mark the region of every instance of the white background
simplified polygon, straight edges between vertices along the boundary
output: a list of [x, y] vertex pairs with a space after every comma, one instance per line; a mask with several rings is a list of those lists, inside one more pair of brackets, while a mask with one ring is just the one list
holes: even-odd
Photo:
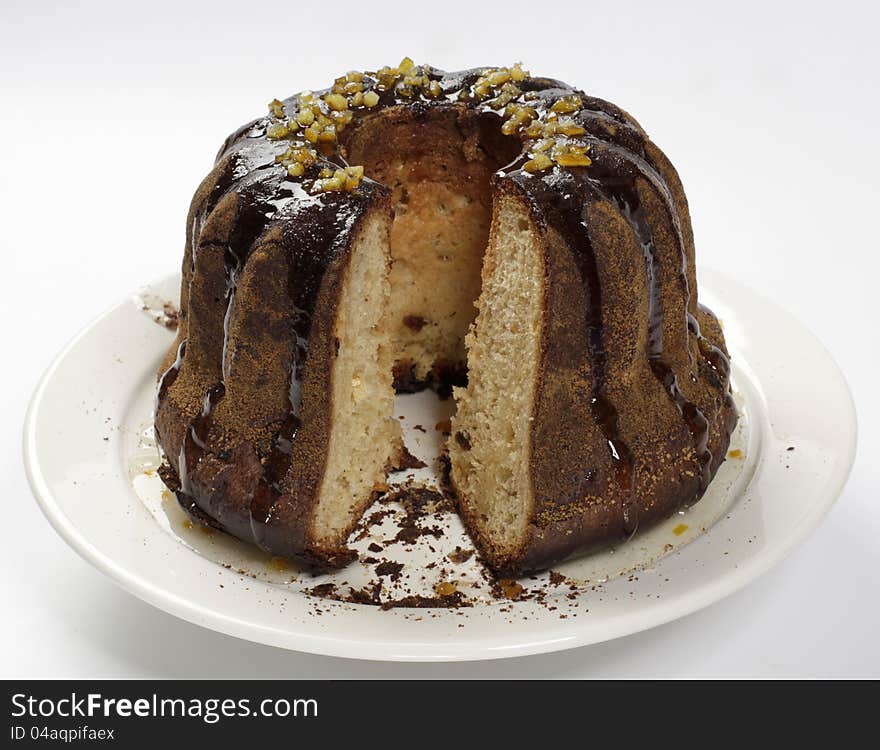
[[[3, 2], [0, 6], [0, 257], [5, 274], [0, 295], [0, 451], [4, 529], [0, 546], [0, 677], [200, 676], [295, 677], [880, 676], [880, 424], [877, 285], [880, 274], [877, 28], [880, 23], [877, 3], [662, 3], [466, 2], [220, 2]], [[386, 665], [287, 653], [225, 637], [174, 619], [125, 593], [78, 558], [52, 531], [31, 497], [22, 468], [20, 438], [27, 401], [40, 375], [60, 348], [90, 319], [146, 282], [180, 268], [187, 203], [227, 132], [264, 111], [270, 98], [325, 85], [342, 71], [394, 64], [404, 55], [448, 69], [523, 61], [531, 71], [567, 80], [632, 112], [678, 167], [690, 199], [700, 266], [713, 266], [745, 281], [790, 310], [818, 334], [841, 365], [854, 392], [860, 420], [860, 456], [841, 500], [813, 536], [776, 569], [731, 598], [675, 623], [618, 641], [559, 654], [468, 665]]]

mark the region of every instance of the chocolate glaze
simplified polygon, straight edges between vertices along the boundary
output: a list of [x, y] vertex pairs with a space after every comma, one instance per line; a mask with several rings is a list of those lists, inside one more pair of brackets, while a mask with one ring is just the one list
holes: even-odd
[[[205, 392], [202, 407], [185, 431], [178, 458], [179, 497], [184, 506], [213, 518], [225, 529], [272, 552], [313, 559], [300, 534], [291, 530], [289, 508], [279, 515], [280, 505], [292, 503], [292, 457], [300, 428], [304, 369], [313, 332], [318, 294], [328, 272], [344, 253], [366, 212], [388, 192], [367, 175], [355, 192], [312, 194], [305, 180], [290, 177], [276, 159], [288, 144], [268, 139], [269, 115], [244, 125], [227, 138], [190, 214], [187, 239], [190, 279], [200, 253], [222, 248], [226, 282], [222, 377]], [[645, 357], [692, 435], [701, 493], [711, 479], [712, 454], [708, 451], [709, 422], [698, 406], [685, 398], [677, 375], [663, 357], [664, 311], [657, 281], [660, 270], [651, 227], [645, 219], [639, 197], [639, 183], [654, 189], [666, 206], [681, 249], [679, 278], [688, 305], [682, 325], [699, 342], [697, 347], [728, 407], [732, 405], [729, 393], [729, 363], [723, 351], [703, 339], [690, 302], [687, 275], [687, 256], [678, 210], [667, 185], [646, 150], [646, 137], [637, 123], [619, 108], [552, 79], [528, 78], [520, 84], [528, 104], [543, 113], [562, 97], [579, 95], [583, 106], [572, 118], [588, 132], [578, 139], [590, 144], [591, 165], [532, 174], [523, 169], [529, 149], [495, 175], [496, 187], [512, 181], [529, 199], [535, 212], [572, 247], [584, 292], [591, 384], [588, 397], [594, 421], [605, 438], [617, 481], [629, 499], [621, 507], [624, 534], [633, 534], [639, 523], [632, 450], [620, 434], [617, 408], [608, 397], [601, 283], [585, 215], [592, 202], [611, 203], [630, 226], [644, 254], [649, 290], [649, 340]], [[212, 486], [192, 481], [198, 466], [204, 460], [231, 462], [238, 447], [225, 444], [215, 428], [214, 415], [226, 392], [226, 380], [238, 354], [229, 348], [229, 323], [241, 274], [255, 248], [268, 241], [281, 245], [288, 262], [286, 310], [290, 312], [288, 414], [277, 422], [270, 444], [256, 450], [260, 466], [245, 513], [224, 503]], [[427, 67], [429, 78], [439, 83], [444, 95], [434, 99], [402, 95], [398, 87], [382, 92], [376, 109], [355, 111], [355, 123], [389, 107], [406, 107], [418, 116], [449, 107], [471, 109], [500, 129], [500, 115], [471, 95], [482, 68], [450, 73]], [[182, 339], [174, 363], [160, 376], [156, 410], [161, 409], [187, 357], [186, 339]], [[233, 234], [224, 237], [212, 230], [211, 215], [227, 205], [234, 205]], [[327, 167], [346, 166], [344, 133], [336, 150], [322, 154]], [[297, 97], [283, 101], [289, 117], [297, 112]], [[696, 380], [695, 368], [703, 366], [692, 360], [689, 378]]]

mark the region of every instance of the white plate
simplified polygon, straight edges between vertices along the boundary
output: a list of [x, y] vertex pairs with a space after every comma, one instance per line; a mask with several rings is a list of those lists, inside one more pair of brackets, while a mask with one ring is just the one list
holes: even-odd
[[[473, 606], [460, 609], [383, 609], [308, 596], [303, 589], [328, 581], [366, 582], [373, 569], [357, 563], [333, 577], [311, 578], [224, 536], [192, 529], [153, 473], [157, 461], [150, 426], [155, 371], [173, 336], [142, 304], [177, 299], [178, 277], [170, 277], [109, 311], [73, 340], [51, 366], [35, 392], [25, 424], [25, 463], [35, 496], [54, 528], [77, 552], [133, 594], [166, 611], [194, 623], [248, 640], [308, 652], [366, 659], [435, 661], [501, 658], [559, 650], [620, 637], [684, 616], [737, 590], [776, 564], [817, 525], [843, 488], [855, 455], [856, 421], [851, 397], [839, 369], [819, 342], [786, 313], [739, 284], [713, 272], [702, 273], [701, 297], [722, 319], [733, 358], [733, 382], [743, 418], [730, 448], [743, 454], [727, 460], [704, 498], [694, 507], [639, 535], [626, 545], [557, 567], [570, 580], [564, 585], [550, 583], [547, 575], [522, 581], [531, 599], [512, 602], [493, 598], [476, 562], [440, 565], [440, 579], [453, 580]], [[415, 455], [427, 458], [440, 442], [433, 426], [449, 406], [426, 394], [398, 399], [408, 444]], [[410, 573], [467, 541], [454, 514], [436, 520], [445, 533], [440, 539], [422, 538], [412, 546], [386, 544], [381, 557], [406, 561]], [[413, 577], [387, 586], [386, 596], [435, 584]], [[362, 550], [376, 539], [388, 539], [389, 518], [356, 544]], [[432, 481], [431, 468], [416, 472], [418, 480]]]

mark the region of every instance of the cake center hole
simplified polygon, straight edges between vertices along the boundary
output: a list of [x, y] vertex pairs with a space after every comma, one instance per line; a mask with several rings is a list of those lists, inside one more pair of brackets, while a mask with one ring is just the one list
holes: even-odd
[[410, 108], [390, 108], [363, 122], [345, 141], [349, 162], [364, 165], [366, 174], [390, 188], [394, 219], [391, 231], [390, 301], [383, 321], [393, 349], [395, 389], [400, 393], [416, 392], [428, 386], [448, 397], [452, 386], [465, 384], [467, 371], [464, 338], [476, 314], [475, 302], [480, 292], [482, 259], [487, 245], [492, 212], [490, 180], [495, 171], [515, 158], [521, 147], [517, 139], [501, 135], [497, 116], [447, 109], [417, 114]]

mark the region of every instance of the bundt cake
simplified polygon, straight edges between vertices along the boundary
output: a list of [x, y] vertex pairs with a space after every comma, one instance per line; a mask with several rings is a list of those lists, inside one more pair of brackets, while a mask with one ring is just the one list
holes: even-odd
[[686, 199], [674, 167], [627, 112], [555, 80], [533, 77], [518, 65], [448, 73], [404, 59], [397, 67], [341, 76], [329, 89], [270, 102], [269, 113], [231, 134], [195, 195], [188, 215], [178, 338], [160, 369], [155, 425], [167, 462], [162, 475], [191, 515], [274, 553], [327, 569], [349, 562], [348, 536], [402, 453], [400, 427], [392, 415], [395, 392], [427, 387], [453, 391], [457, 408], [448, 445], [450, 485], [467, 528], [488, 566], [507, 575], [544, 568], [579, 551], [618, 540], [700, 497], [723, 460], [737, 415], [729, 390], [729, 364], [719, 323], [697, 300], [692, 233]]

